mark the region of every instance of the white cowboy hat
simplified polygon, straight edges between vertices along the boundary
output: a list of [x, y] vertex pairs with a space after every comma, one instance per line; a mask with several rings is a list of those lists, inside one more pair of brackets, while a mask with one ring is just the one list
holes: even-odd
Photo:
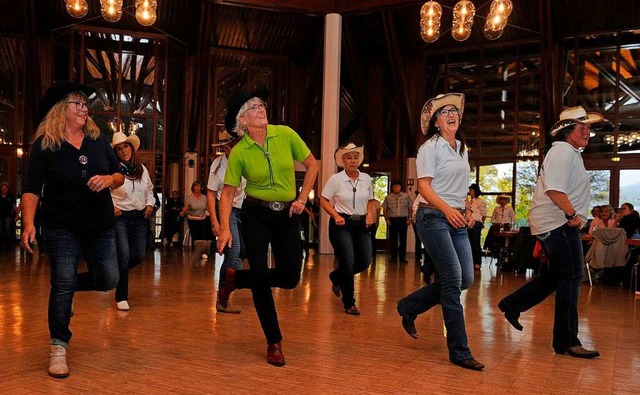
[[357, 147], [354, 143], [350, 143], [345, 146], [337, 149], [334, 156], [335, 157], [335, 161], [338, 167], [344, 168], [343, 156], [348, 153], [355, 152], [359, 153], [358, 163], [358, 167], [361, 165], [364, 159], [363, 146]]
[[111, 146], [114, 148], [118, 145], [124, 143], [128, 143], [132, 145], [134, 152], [138, 150], [140, 146], [140, 141], [137, 135], [133, 134], [128, 136], [123, 132], [118, 132], [113, 134]]
[[550, 133], [551, 136], [555, 136], [561, 129], [574, 125], [578, 123], [587, 124], [595, 123], [604, 121], [604, 117], [600, 114], [596, 112], [586, 112], [582, 106], [578, 106], [574, 107], [571, 107], [564, 110], [560, 113], [559, 120], [552, 127]]
[[460, 118], [461, 118], [464, 110], [464, 105], [465, 95], [461, 93], [449, 93], [445, 94], [439, 94], [434, 98], [430, 99], [424, 104], [421, 115], [421, 129], [423, 134], [426, 134], [429, 126], [429, 122], [437, 110], [438, 110], [447, 105], [453, 105], [458, 109]]
[[507, 199], [507, 203], [509, 203], [511, 200], [511, 196], [506, 194], [501, 194], [496, 197], [496, 201], [499, 203], [500, 200], [503, 199]]
[[212, 147], [217, 147], [224, 146], [233, 142], [236, 138], [230, 134], [225, 130], [223, 130], [219, 133], [218, 138], [218, 142], [212, 144]]

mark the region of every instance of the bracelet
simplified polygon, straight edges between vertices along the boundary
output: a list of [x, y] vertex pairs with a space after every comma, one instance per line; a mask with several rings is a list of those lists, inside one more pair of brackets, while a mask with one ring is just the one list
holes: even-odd
[[298, 199], [295, 200], [300, 203], [304, 206], [306, 206], [306, 203], [305, 203]]
[[570, 221], [578, 217], [578, 215], [577, 211], [574, 210], [574, 213], [571, 215], [569, 215], [565, 214], [565, 218]]

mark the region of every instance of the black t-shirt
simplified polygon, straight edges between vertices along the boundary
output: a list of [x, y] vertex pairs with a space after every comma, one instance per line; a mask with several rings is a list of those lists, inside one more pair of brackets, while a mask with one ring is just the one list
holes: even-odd
[[97, 193], [91, 191], [87, 185], [88, 180], [95, 175], [110, 175], [118, 172], [118, 161], [115, 153], [104, 135], [94, 141], [86, 135], [79, 150], [64, 140], [58, 151], [41, 150], [42, 137], [38, 138], [32, 146], [29, 157], [27, 179], [24, 192], [35, 194], [41, 197], [42, 205], [42, 226], [47, 227], [60, 227], [78, 231], [102, 230], [114, 226], [115, 220], [113, 204], [109, 189], [105, 189]]

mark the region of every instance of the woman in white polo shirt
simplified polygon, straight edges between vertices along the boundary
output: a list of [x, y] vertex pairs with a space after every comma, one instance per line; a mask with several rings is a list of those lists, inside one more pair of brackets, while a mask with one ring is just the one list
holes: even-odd
[[549, 260], [549, 269], [500, 301], [498, 306], [512, 326], [519, 330], [524, 329], [518, 320], [521, 312], [529, 310], [556, 291], [553, 337], [552, 345], [556, 353], [579, 358], [594, 358], [599, 356], [599, 352], [583, 348], [578, 337], [578, 296], [583, 273], [583, 249], [579, 232], [586, 221], [589, 207], [590, 187], [590, 178], [584, 166], [580, 150], [588, 145], [590, 134], [590, 124], [603, 121], [603, 117], [597, 113], [587, 113], [581, 106], [567, 109], [561, 112], [560, 119], [552, 128], [550, 132], [553, 143], [545, 158], [540, 171], [531, 207], [529, 218], [531, 233], [539, 239]]
[[468, 288], [473, 282], [473, 258], [466, 228], [475, 226], [471, 210], [465, 207], [470, 171], [464, 135], [459, 128], [464, 107], [464, 95], [460, 93], [448, 93], [429, 100], [424, 105], [421, 117], [421, 127], [426, 140], [419, 149], [416, 160], [420, 204], [417, 213], [416, 223], [420, 237], [435, 266], [438, 275], [436, 281], [403, 298], [398, 302], [397, 309], [402, 318], [403, 329], [413, 338], [418, 338], [414, 322], [418, 315], [440, 303], [447, 332], [447, 344], [451, 362], [466, 369], [482, 370], [485, 366], [474, 358], [468, 346], [463, 308], [460, 302], [461, 291]]
[[361, 172], [357, 169], [363, 162], [363, 146], [357, 147], [352, 143], [337, 149], [335, 153], [336, 165], [344, 170], [331, 176], [325, 185], [320, 198], [320, 205], [331, 217], [329, 223], [329, 238], [339, 265], [329, 276], [332, 283], [332, 291], [338, 297], [342, 296], [342, 302], [346, 313], [352, 315], [361, 315], [355, 304], [354, 293], [354, 275], [368, 269], [371, 262], [371, 241], [368, 229], [374, 222], [374, 201], [371, 177], [367, 174]]

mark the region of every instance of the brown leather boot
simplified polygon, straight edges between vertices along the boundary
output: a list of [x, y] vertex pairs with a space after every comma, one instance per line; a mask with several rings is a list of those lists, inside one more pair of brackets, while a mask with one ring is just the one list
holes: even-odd
[[280, 367], [286, 364], [284, 356], [282, 352], [282, 346], [281, 342], [269, 345], [267, 349], [267, 360], [269, 364]]
[[59, 345], [51, 345], [50, 350], [48, 371], [49, 375], [55, 378], [64, 378], [69, 376], [69, 369], [66, 360], [66, 354], [67, 350], [63, 346]]

